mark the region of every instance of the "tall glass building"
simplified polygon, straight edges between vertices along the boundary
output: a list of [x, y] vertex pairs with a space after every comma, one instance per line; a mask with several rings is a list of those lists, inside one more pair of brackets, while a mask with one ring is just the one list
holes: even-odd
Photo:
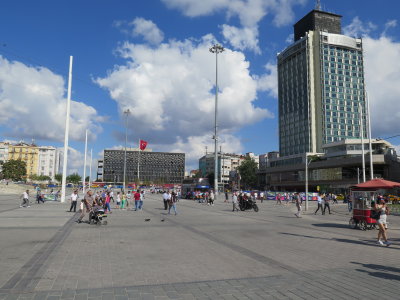
[[278, 81], [280, 156], [287, 156], [309, 152], [313, 153], [322, 152], [322, 145], [345, 139], [358, 139], [361, 137], [360, 106], [363, 111], [363, 119], [364, 137], [367, 136], [367, 124], [365, 116], [365, 100], [363, 54], [362, 40], [341, 34], [341, 16], [319, 10], [313, 10], [294, 25], [294, 43], [278, 54]]

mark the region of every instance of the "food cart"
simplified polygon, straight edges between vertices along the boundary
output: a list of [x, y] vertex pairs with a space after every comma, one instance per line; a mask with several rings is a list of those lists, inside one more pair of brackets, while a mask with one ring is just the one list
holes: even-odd
[[359, 184], [355, 186], [351, 189], [351, 199], [353, 206], [353, 215], [349, 221], [349, 226], [352, 228], [359, 228], [362, 230], [364, 230], [376, 228], [376, 220], [370, 216], [373, 208], [373, 203], [377, 198], [378, 190], [387, 189], [392, 189], [396, 187], [400, 187], [400, 183], [385, 180], [381, 179], [372, 179], [372, 180]]

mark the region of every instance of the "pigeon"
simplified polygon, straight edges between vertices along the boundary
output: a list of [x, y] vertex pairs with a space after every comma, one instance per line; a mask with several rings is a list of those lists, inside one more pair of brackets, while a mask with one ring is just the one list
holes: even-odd
[[161, 222], [164, 222], [165, 220], [166, 219], [161, 219]]
[[145, 222], [150, 221], [150, 218], [144, 220], [147, 221]]

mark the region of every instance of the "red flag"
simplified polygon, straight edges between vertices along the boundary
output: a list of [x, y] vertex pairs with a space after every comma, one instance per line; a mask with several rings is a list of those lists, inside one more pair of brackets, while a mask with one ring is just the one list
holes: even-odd
[[140, 140], [140, 150], [143, 150], [141, 151], [145, 150], [146, 147], [148, 143], [146, 142], [148, 141]]

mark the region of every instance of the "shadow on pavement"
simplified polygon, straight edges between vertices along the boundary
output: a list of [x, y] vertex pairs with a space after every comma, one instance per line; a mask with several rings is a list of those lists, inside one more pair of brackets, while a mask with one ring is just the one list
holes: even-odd
[[343, 228], [350, 229], [348, 224], [344, 224], [330, 223], [321, 223], [317, 224], [312, 224], [312, 226], [320, 227], [333, 228]]
[[[377, 244], [376, 245], [376, 240], [354, 240], [350, 239], [334, 238], [326, 238], [314, 236], [305, 235], [297, 234], [292, 233], [280, 232], [280, 234], [307, 238], [324, 240], [341, 242], [346, 243], [357, 244], [362, 245], [382, 248], [382, 246]], [[397, 244], [391, 244], [393, 245], [387, 248], [398, 250], [400, 250], [400, 248], [392, 248]]]

